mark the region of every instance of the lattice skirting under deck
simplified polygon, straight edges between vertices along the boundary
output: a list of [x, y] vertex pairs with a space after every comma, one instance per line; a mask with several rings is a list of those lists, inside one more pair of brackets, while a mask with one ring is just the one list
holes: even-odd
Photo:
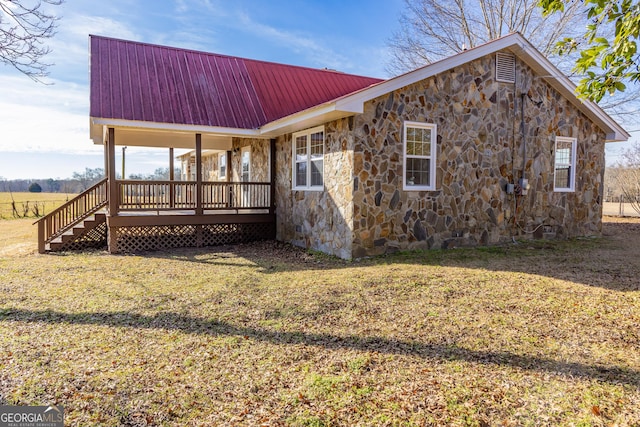
[[118, 253], [135, 253], [181, 247], [196, 247], [232, 244], [271, 239], [275, 238], [275, 223], [249, 223], [247, 224], [222, 224], [200, 225], [165, 225], [118, 227], [113, 227], [110, 232], [115, 232]]
[[107, 224], [103, 222], [97, 225], [93, 228], [87, 231], [73, 240], [66, 243], [56, 251], [78, 251], [93, 248], [105, 248], [107, 245]]

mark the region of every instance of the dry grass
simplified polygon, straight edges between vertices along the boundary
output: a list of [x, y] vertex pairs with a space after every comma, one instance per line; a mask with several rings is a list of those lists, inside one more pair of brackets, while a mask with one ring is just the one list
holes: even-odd
[[[37, 255], [34, 248], [28, 255], [0, 255], [0, 404], [64, 404], [68, 425], [134, 426], [285, 425], [304, 426], [365, 425], [640, 426], [640, 294], [639, 290], [640, 220], [606, 224], [604, 238], [559, 242], [535, 242], [481, 249], [407, 253], [350, 263], [272, 243], [112, 257], [101, 252], [58, 255]], [[11, 222], [0, 222], [0, 236], [5, 231]]]
[[[38, 212], [41, 216], [52, 211], [75, 196], [74, 194], [54, 193], [41, 193], [19, 192], [10, 193], [6, 192], [0, 192], [0, 220], [5, 219], [13, 219], [26, 217], [35, 218], [34, 211], [38, 208]], [[16, 210], [14, 213], [14, 206]]]

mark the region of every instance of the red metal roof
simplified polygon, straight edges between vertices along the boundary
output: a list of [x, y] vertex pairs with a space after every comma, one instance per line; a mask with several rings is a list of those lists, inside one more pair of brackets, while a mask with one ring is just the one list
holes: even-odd
[[91, 76], [90, 117], [178, 124], [182, 124], [249, 129], [255, 129], [267, 123], [378, 83], [380, 79], [351, 75], [328, 70], [321, 70], [240, 58], [90, 35]]

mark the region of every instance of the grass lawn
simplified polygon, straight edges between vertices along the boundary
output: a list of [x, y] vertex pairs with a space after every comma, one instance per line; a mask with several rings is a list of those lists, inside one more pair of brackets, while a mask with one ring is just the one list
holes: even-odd
[[[56, 255], [37, 255], [34, 230], [24, 221], [0, 221], [0, 236], [12, 233], [0, 246], [0, 405], [64, 405], [67, 426], [200, 426], [223, 425], [363, 426], [378, 425], [401, 426], [640, 426], [640, 219], [605, 223], [603, 238], [556, 242], [530, 242], [499, 247], [406, 253], [349, 263], [270, 242], [237, 246], [150, 253], [143, 256], [111, 256], [101, 251]], [[33, 237], [31, 250], [1, 250], [21, 244], [27, 234]]]
[[[10, 193], [6, 192], [0, 192], [0, 220], [5, 219], [13, 219], [25, 217], [35, 218], [34, 210], [37, 209], [41, 216], [50, 212], [67, 201], [75, 197], [75, 194], [55, 193], [41, 193], [19, 192]], [[14, 206], [18, 216], [14, 213]]]

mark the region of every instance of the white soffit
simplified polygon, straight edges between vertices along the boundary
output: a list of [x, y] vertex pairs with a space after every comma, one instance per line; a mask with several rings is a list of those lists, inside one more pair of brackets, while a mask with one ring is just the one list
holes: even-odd
[[[261, 138], [259, 130], [214, 127], [147, 122], [97, 118], [90, 118], [90, 134], [95, 144], [102, 144], [106, 136], [106, 128], [113, 127], [116, 131], [116, 145], [133, 145], [159, 147], [190, 148], [195, 147], [195, 133], [201, 133], [203, 148], [220, 149], [227, 149], [218, 147], [220, 141], [231, 141], [232, 137], [253, 138]], [[135, 136], [140, 139], [137, 144], [132, 140]], [[210, 148], [204, 145], [209, 144]], [[174, 145], [178, 143], [182, 145]]]
[[[174, 148], [195, 149], [195, 133], [148, 129], [126, 128], [121, 128], [115, 127], [115, 142], [117, 146], [165, 147], [170, 148]], [[202, 149], [217, 150], [231, 150], [232, 146], [232, 136], [213, 134], [207, 134], [203, 133], [201, 137]], [[104, 135], [103, 137], [106, 141], [107, 126], [104, 126]], [[103, 143], [94, 139], [95, 143], [99, 144]]]

